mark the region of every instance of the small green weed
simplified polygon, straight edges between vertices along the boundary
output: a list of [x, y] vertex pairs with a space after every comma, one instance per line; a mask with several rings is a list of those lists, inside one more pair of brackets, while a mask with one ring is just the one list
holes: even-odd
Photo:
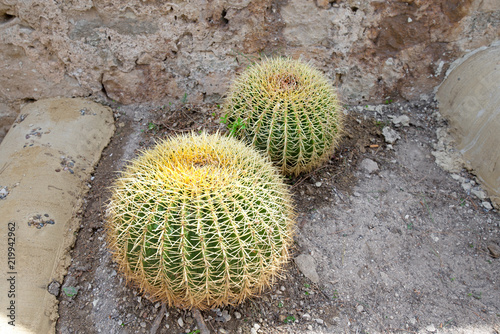
[[389, 123], [388, 121], [383, 122], [385, 121], [375, 120], [377, 121], [374, 121], [375, 126], [376, 126], [381, 129], [382, 129], [390, 124]]
[[198, 329], [194, 330], [186, 334], [196, 334], [201, 332], [199, 331], [201, 330]]
[[[311, 288], [311, 285], [307, 283], [304, 283], [304, 288], [309, 289]], [[307, 291], [304, 291], [304, 293], [306, 296], [310, 295], [309, 291], [305, 290]]]
[[391, 99], [389, 99], [384, 102], [386, 105], [387, 105], [393, 102], [393, 100]]
[[279, 307], [277, 308], [282, 308], [284, 305], [282, 301], [280, 301], [277, 306]]
[[187, 93], [185, 93], [181, 101], [182, 104], [186, 104], [187, 100]]
[[287, 316], [285, 320], [284, 321], [285, 324], [290, 323], [292, 323], [296, 321], [296, 318], [293, 316]]
[[[228, 125], [229, 130], [229, 134], [230, 136], [234, 136], [240, 129], [245, 129], [246, 126], [241, 119], [242, 118], [238, 118], [236, 121], [229, 126]], [[226, 113], [220, 120], [221, 123], [227, 125], [228, 121], [228, 116]]]
[[332, 299], [337, 299], [339, 298], [339, 294], [337, 290], [335, 289], [333, 292]]
[[65, 294], [69, 297], [73, 297], [77, 295], [78, 293], [78, 289], [74, 287], [63, 287], [63, 290]]
[[480, 300], [482, 297], [482, 292], [478, 292], [480, 293], [468, 293], [467, 296], [472, 297], [478, 300]]
[[410, 230], [414, 229], [413, 228], [413, 223], [408, 223], [407, 225], [407, 229]]

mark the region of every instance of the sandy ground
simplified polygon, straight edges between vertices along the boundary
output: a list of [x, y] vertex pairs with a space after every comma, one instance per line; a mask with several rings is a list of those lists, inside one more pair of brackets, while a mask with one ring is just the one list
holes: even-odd
[[[423, 101], [416, 103], [395, 103], [379, 106], [348, 107], [346, 134], [337, 152], [326, 165], [311, 173], [289, 180], [296, 202], [298, 225], [294, 255], [312, 268], [309, 272], [297, 265], [303, 262], [293, 261], [288, 265], [284, 277], [260, 298], [249, 300], [238, 306], [203, 312], [211, 333], [500, 333], [500, 218], [498, 212], [490, 207], [474, 177], [464, 170], [452, 175], [436, 165], [432, 152], [437, 143], [436, 130], [446, 124], [437, 116], [435, 103]], [[125, 283], [107, 251], [103, 227], [103, 216], [111, 182], [121, 168], [141, 150], [155, 144], [153, 140], [185, 131], [206, 129], [210, 131], [224, 130], [218, 119], [220, 110], [216, 105], [202, 106], [179, 105], [152, 108], [142, 107], [114, 108], [117, 130], [95, 173], [82, 215], [82, 223], [74, 250], [72, 264], [64, 282], [54, 282], [52, 287], [60, 302], [60, 316], [57, 326], [57, 333], [149, 333], [161, 308], [161, 303], [152, 303], [134, 287]], [[197, 333], [196, 324], [190, 311], [168, 308], [157, 333]], [[391, 145], [389, 128], [397, 140]]]

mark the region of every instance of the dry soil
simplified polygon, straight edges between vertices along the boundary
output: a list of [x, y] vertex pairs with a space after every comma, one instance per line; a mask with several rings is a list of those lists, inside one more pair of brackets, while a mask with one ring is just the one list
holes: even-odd
[[[283, 277], [259, 298], [248, 300], [241, 305], [202, 313], [211, 333], [500, 333], [500, 218], [498, 212], [488, 207], [488, 201], [472, 194], [482, 194], [474, 176], [465, 171], [452, 175], [437, 166], [431, 153], [437, 143], [436, 129], [447, 125], [440, 119], [435, 102], [393, 103], [387, 105], [347, 107], [346, 132], [338, 150], [328, 163], [309, 174], [288, 180], [294, 195], [299, 220], [293, 257], [302, 256], [313, 268], [313, 272], [302, 272], [295, 261], [290, 262]], [[149, 333], [161, 308], [161, 303], [152, 303], [133, 286], [124, 281], [107, 251], [103, 226], [103, 217], [111, 183], [126, 162], [160, 138], [188, 131], [224, 131], [224, 125], [219, 123], [220, 111], [217, 105], [190, 105], [181, 104], [161, 107], [114, 107], [117, 131], [103, 155], [90, 184], [92, 188], [81, 213], [83, 220], [73, 252], [73, 261], [64, 282], [54, 282], [50, 287], [60, 300], [60, 316], [57, 327], [58, 333]], [[196, 324], [190, 311], [168, 308], [156, 333], [196, 333]], [[386, 126], [401, 137], [393, 144], [388, 143], [382, 131]], [[409, 116], [409, 124], [395, 124], [394, 120], [403, 115]]]

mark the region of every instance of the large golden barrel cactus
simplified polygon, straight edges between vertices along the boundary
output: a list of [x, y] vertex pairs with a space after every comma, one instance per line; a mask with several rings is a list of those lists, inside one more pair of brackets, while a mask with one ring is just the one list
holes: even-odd
[[206, 309], [229, 304], [238, 304], [248, 297], [259, 294], [279, 273], [289, 256], [288, 250], [292, 242], [294, 217], [289, 190], [276, 169], [267, 159], [251, 148], [233, 138], [204, 134], [175, 137], [160, 143], [131, 162], [113, 185], [106, 226], [109, 246], [117, 263], [127, 279], [133, 281], [154, 300], [159, 300], [178, 307]]
[[232, 133], [238, 138], [242, 139], [269, 155], [272, 161], [276, 163], [284, 174], [298, 174], [312, 170], [328, 160], [333, 152], [342, 132], [343, 112], [333, 87], [323, 74], [307, 63], [287, 58], [271, 58], [252, 66], [242, 73], [233, 83], [224, 104], [224, 119]]

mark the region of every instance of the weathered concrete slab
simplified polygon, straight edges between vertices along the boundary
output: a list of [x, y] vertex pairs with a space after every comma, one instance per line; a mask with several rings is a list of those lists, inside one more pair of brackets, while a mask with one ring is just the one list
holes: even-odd
[[500, 208], [500, 41], [488, 47], [478, 49], [456, 63], [451, 67], [447, 77], [437, 91], [437, 97], [439, 101], [440, 112], [449, 120], [450, 131], [455, 140], [468, 168], [472, 169], [479, 179], [483, 187], [487, 190], [494, 205]]
[[88, 190], [87, 182], [94, 167], [114, 131], [113, 115], [111, 109], [83, 99], [57, 98], [35, 102], [23, 108], [17, 120], [0, 145], [0, 212], [1, 240], [0, 262], [2, 266], [0, 284], [1, 304], [0, 333], [54, 333], [57, 316], [57, 298], [48, 292], [47, 287], [54, 280], [61, 283], [70, 262], [69, 250], [74, 242], [80, 219], [76, 215], [82, 203], [83, 196]]

